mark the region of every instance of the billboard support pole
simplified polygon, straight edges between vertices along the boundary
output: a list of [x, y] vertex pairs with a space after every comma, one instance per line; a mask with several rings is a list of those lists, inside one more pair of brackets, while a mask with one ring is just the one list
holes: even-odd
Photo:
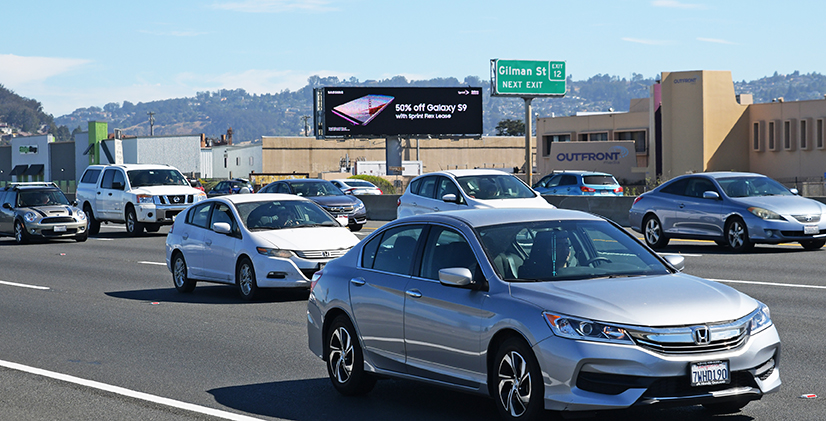
[[526, 181], [529, 186], [533, 186], [532, 177], [533, 164], [532, 159], [531, 136], [532, 128], [531, 130], [532, 101], [533, 97], [523, 97], [525, 104], [525, 161]]
[[393, 136], [391, 137], [386, 137], [386, 175], [402, 175], [402, 157], [401, 136]]

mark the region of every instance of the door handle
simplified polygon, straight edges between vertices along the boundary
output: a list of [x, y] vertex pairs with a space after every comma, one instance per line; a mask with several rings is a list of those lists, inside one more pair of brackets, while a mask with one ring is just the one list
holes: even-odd
[[355, 286], [362, 286], [366, 283], [364, 279], [362, 278], [353, 278], [349, 281]]
[[98, 195], [100, 195], [102, 193], [98, 191], [98, 192], [95, 193]]
[[110, 193], [108, 193], [109, 196], [113, 196], [112, 195], [111, 191]]
[[679, 206], [680, 209], [681, 207], [681, 209], [685, 207], [685, 205], [681, 203]]
[[188, 237], [188, 233], [184, 233], [182, 236], [183, 239], [186, 240], [187, 240], [189, 236]]
[[420, 298], [422, 297], [422, 293], [418, 290], [412, 289], [414, 290], [409, 290], [405, 291], [405, 294], [410, 297], [413, 298]]
[[212, 240], [208, 239], [206, 240], [205, 241], [205, 242], [207, 246], [211, 246], [212, 242]]
[[439, 212], [440, 210], [438, 207], [434, 207], [434, 211]]

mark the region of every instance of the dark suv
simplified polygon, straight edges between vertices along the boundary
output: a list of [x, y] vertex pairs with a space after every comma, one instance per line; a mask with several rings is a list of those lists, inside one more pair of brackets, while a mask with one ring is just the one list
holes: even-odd
[[32, 238], [72, 238], [79, 242], [86, 241], [88, 234], [88, 221], [85, 213], [74, 204], [69, 202], [63, 193], [53, 182], [36, 182], [34, 183], [13, 183], [0, 190], [0, 235], [7, 236], [13, 236], [18, 244], [25, 244]]

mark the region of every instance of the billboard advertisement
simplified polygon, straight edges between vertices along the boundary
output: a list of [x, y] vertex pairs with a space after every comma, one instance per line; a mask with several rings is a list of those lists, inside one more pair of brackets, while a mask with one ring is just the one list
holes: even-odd
[[432, 88], [343, 87], [326, 87], [314, 89], [314, 128], [316, 138], [369, 137], [377, 138], [393, 136], [478, 137], [482, 136], [482, 89], [478, 87]]
[[538, 164], [540, 173], [544, 175], [556, 170], [576, 170], [597, 171], [611, 173], [618, 179], [630, 182], [640, 181], [644, 179], [644, 174], [632, 172], [632, 168], [637, 166], [635, 148], [635, 143], [631, 141], [606, 141], [576, 142], [555, 142], [551, 143], [550, 155], [542, 157]]

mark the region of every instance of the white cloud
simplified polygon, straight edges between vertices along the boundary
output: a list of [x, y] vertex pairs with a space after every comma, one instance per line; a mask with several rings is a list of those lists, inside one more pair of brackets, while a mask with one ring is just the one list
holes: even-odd
[[667, 45], [668, 43], [667, 41], [659, 40], [640, 39], [624, 37], [621, 40], [629, 42], [642, 44], [647, 45]]
[[701, 4], [697, 4], [683, 3], [676, 0], [656, 0], [651, 2], [652, 5], [656, 7], [661, 7], [682, 9], [686, 10], [690, 9], [695, 10], [704, 10], [708, 8], [706, 5]]
[[334, 11], [338, 9], [329, 6], [330, 2], [325, 0], [244, 0], [236, 2], [215, 3], [211, 7], [215, 9], [251, 13], [276, 13], [297, 11], [322, 12]]
[[703, 42], [714, 43], [730, 45], [737, 45], [736, 43], [729, 41], [721, 39], [705, 38], [699, 38], [698, 36], [697, 40]]
[[32, 57], [20, 56], [9, 54], [0, 54], [0, 83], [7, 87], [10, 87], [34, 83], [39, 83], [51, 77], [62, 74], [83, 66], [91, 62], [91, 60], [66, 58], [38, 57]]

